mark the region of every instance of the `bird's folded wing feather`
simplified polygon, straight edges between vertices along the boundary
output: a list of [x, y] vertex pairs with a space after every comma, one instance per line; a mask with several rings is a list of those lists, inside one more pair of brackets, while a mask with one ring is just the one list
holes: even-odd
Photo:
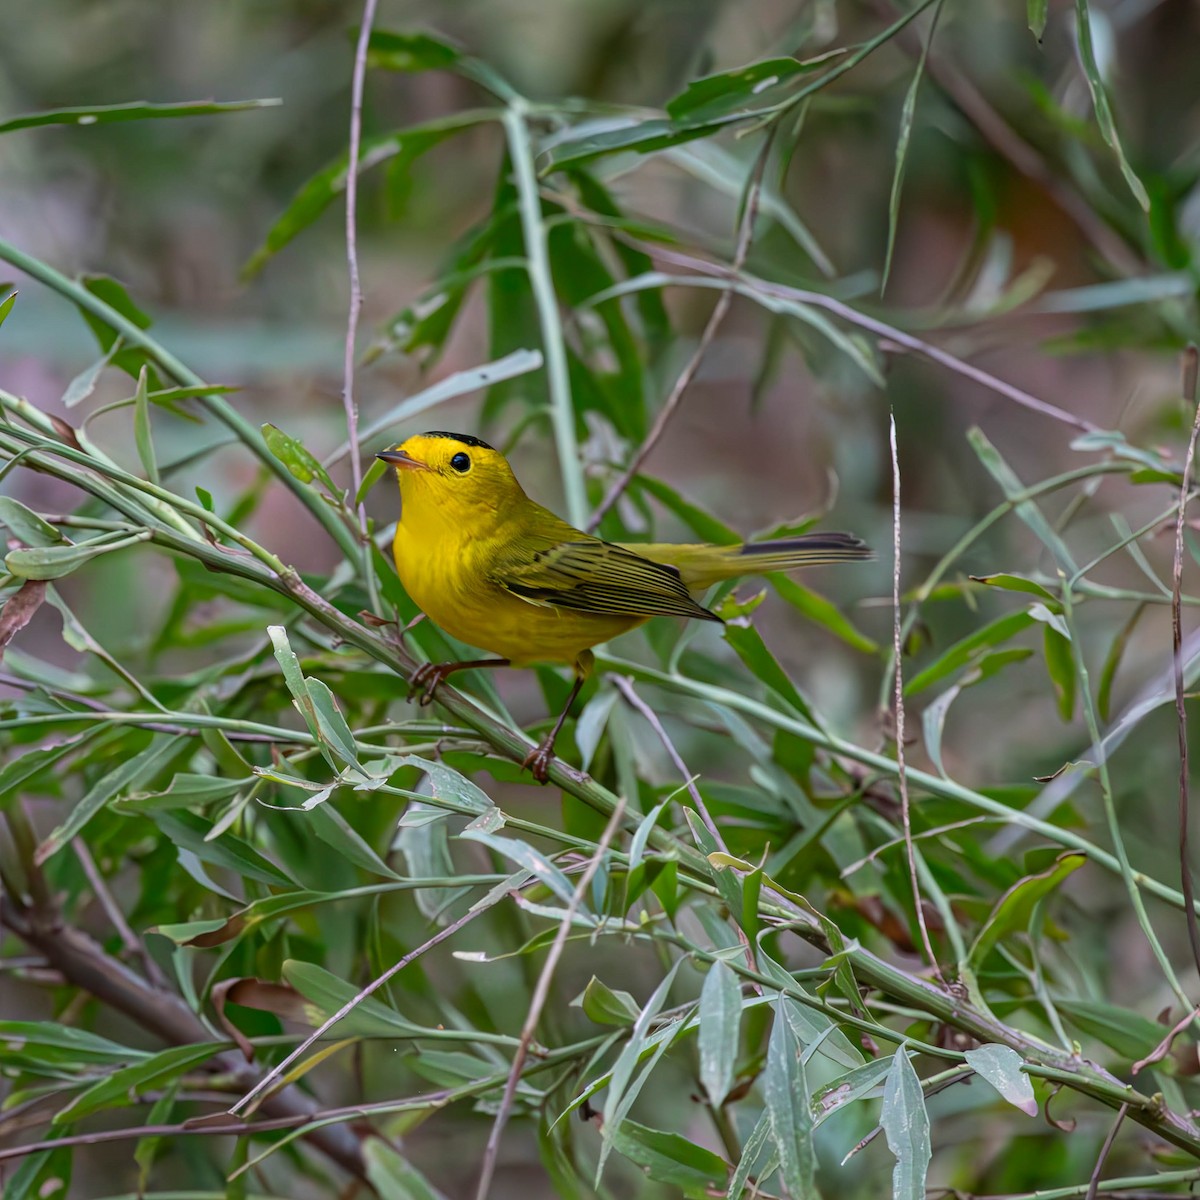
[[538, 545], [516, 544], [508, 555], [492, 568], [492, 580], [513, 594], [537, 604], [599, 614], [638, 616], [671, 615], [710, 620], [720, 620], [693, 600], [677, 569], [667, 564], [652, 562], [611, 543], [585, 538]]

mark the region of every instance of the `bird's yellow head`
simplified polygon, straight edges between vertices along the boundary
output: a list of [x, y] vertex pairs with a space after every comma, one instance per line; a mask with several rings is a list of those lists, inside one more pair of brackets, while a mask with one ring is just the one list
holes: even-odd
[[396, 448], [380, 453], [377, 457], [395, 467], [402, 497], [402, 521], [434, 526], [448, 523], [483, 530], [507, 516], [512, 506], [526, 498], [507, 461], [501, 453], [479, 439], [468, 435], [434, 431], [410, 437]]

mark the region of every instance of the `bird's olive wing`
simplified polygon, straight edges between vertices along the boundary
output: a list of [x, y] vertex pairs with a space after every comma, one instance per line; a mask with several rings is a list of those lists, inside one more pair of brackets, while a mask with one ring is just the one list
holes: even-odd
[[595, 539], [566, 541], [539, 547], [520, 546], [494, 567], [493, 580], [513, 594], [537, 604], [599, 614], [634, 616], [670, 615], [709, 620], [720, 620], [692, 599], [677, 570], [670, 565], [653, 562], [621, 547]]

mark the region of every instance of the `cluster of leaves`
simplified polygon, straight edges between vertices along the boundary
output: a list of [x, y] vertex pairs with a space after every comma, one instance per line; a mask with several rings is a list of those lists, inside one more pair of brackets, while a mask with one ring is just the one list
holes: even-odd
[[[1153, 1130], [1166, 1161], [1148, 1184], [1161, 1190], [1200, 1179], [1192, 1030], [1153, 1020], [1149, 997], [1191, 1012], [1188, 977], [1158, 927], [1184, 928], [1185, 893], [1157, 860], [1131, 864], [1118, 799], [1143, 781], [1149, 739], [1175, 741], [1152, 717], [1175, 697], [1169, 672], [1117, 713], [1115, 684], [1140, 615], [1173, 599], [1142, 545], [1180, 505], [1184, 456], [1091, 426], [864, 309], [787, 200], [783, 174], [808, 108], [839, 78], [903, 37], [936, 0], [926, 0], [860, 42], [696, 78], [658, 113], [529, 101], [483, 61], [426, 34], [372, 33], [368, 64], [379, 71], [451, 71], [487, 97], [482, 107], [364, 139], [358, 171], [408, 172], [425, 152], [475, 126], [496, 125], [503, 147], [491, 208], [459, 241], [424, 294], [387, 322], [367, 358], [404, 354], [432, 373], [476, 290], [487, 300], [491, 361], [410, 395], [361, 431], [367, 442], [451, 398], [487, 388], [480, 419], [516, 440], [549, 425], [570, 517], [581, 526], [650, 429], [678, 339], [663, 294], [680, 286], [728, 291], [761, 308], [816, 369], [847, 367], [861, 388], [882, 386], [883, 347], [902, 347], [1025, 408], [1020, 420], [1066, 422], [1078, 466], [1032, 483], [977, 429], [961, 448], [995, 487], [995, 508], [975, 518], [904, 596], [905, 704], [921, 708], [919, 749], [843, 737], [803, 693], [749, 619], [759, 601], [720, 596], [724, 648], [663, 622], [638, 662], [612, 655], [568, 730], [551, 780], [564, 797], [561, 815], [522, 809], [519, 764], [529, 743], [488, 678], [443, 695], [434, 713], [405, 705], [398, 675], [461, 650], [415, 615], [371, 529], [361, 534], [357, 497], [338, 485], [334, 465], [275, 423], [261, 428], [170, 352], [119, 282], [74, 279], [0, 241], [0, 256], [77, 307], [99, 342], [99, 359], [66, 389], [68, 411], [87, 401], [103, 371], [124, 373], [138, 471], [124, 469], [89, 430], [0, 389], [0, 479], [52, 476], [82, 495], [71, 513], [39, 512], [13, 495], [0, 498], [6, 540], [0, 633], [8, 698], [0, 711], [0, 870], [11, 971], [51, 982], [46, 1020], [0, 1019], [0, 1061], [12, 1083], [0, 1131], [37, 1130], [37, 1147], [10, 1147], [6, 1196], [48, 1195], [67, 1184], [80, 1145], [129, 1139], [128, 1187], [151, 1196], [179, 1165], [238, 1196], [252, 1174], [280, 1196], [345, 1169], [385, 1196], [437, 1196], [396, 1138], [445, 1110], [527, 1120], [557, 1195], [793, 1196], [879, 1194], [878, 1166], [850, 1156], [882, 1131], [896, 1198], [923, 1198], [938, 1131], [958, 1113], [1005, 1112], [1010, 1147], [1060, 1089], [1080, 1122], [1085, 1151], [1002, 1169], [996, 1183], [1084, 1195], [1112, 1112]], [[1131, 302], [1150, 303], [1176, 347], [1197, 331], [1177, 260], [1153, 260], [1176, 213], [1134, 173], [1118, 136], [1082, 0], [1077, 38], [1101, 136], [1139, 214], [1151, 208], [1144, 275], [1053, 294], [1027, 272], [942, 318], [947, 325], [1026, 310], [1115, 314]], [[994, 787], [959, 777], [946, 744], [950, 710], [1016, 676], [1082, 725], [1079, 761], [1036, 783], [1020, 779], [1028, 758], [991, 722], [1015, 772]], [[783, 233], [789, 251], [739, 263], [622, 204], [611, 182], [657, 156], [739, 199], [745, 229]], [[103, 645], [61, 581], [114, 567], [129, 590], [149, 576], [169, 581], [153, 630], [128, 654]], [[1113, 883], [1159, 970], [1128, 1006], [1112, 998], [1099, 964], [1112, 915], [1088, 922], [1064, 886], [1082, 871]], [[327, 576], [304, 578], [245, 530], [266, 488], [287, 488], [341, 557]], [[263, 476], [227, 503], [185, 483], [209, 449], [166, 459], [155, 428], [184, 421], [223, 425]], [[666, 513], [704, 539], [735, 541], [735, 532], [662, 480], [638, 473], [599, 531], [626, 541]], [[892, 704], [893, 652], [807, 585], [779, 577], [771, 590], [878, 673], [880, 709]], [[304, 185], [246, 267], [258, 272], [346, 191], [346, 156]], [[996, 525], [1021, 524], [1052, 569], [966, 575]], [[215, 113], [213, 104], [59, 110], [1, 124], [6, 129]], [[560, 933], [581, 985], [538, 1013], [534, 977]], [[887, 254], [890, 259], [928, 41], [917, 53], [898, 139]], [[1097, 540], [1095, 494], [1105, 481], [1147, 516]], [[51, 609], [81, 666], [68, 672], [24, 644]], [[678, 732], [649, 724], [667, 758], [650, 759], [640, 688]], [[1100, 582], [1101, 567], [1131, 558], [1150, 588]], [[294, 1045], [348, 1007], [320, 1045], [291, 1062]], [[110, 1017], [130, 1016], [167, 1047], [143, 1045]], [[537, 674], [552, 711], [567, 683], [549, 669]], [[233, 1152], [195, 1148], [213, 1130], [236, 1134]], [[758, 139], [753, 164], [717, 138]], [[90, 1117], [120, 1108], [125, 1126], [101, 1131]], [[968, 1163], [954, 1186], [983, 1186], [986, 1172]], [[354, 1090], [343, 1108], [320, 1100], [333, 1086]], [[1184, 648], [1185, 683], [1200, 671], [1200, 653]], [[1140, 760], [1109, 762], [1134, 737]]]

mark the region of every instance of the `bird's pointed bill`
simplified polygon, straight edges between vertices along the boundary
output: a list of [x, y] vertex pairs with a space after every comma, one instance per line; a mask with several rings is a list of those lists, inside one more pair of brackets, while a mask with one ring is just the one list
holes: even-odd
[[376, 454], [376, 458], [400, 469], [413, 470], [432, 470], [429, 465], [414, 458], [404, 451], [397, 448]]

